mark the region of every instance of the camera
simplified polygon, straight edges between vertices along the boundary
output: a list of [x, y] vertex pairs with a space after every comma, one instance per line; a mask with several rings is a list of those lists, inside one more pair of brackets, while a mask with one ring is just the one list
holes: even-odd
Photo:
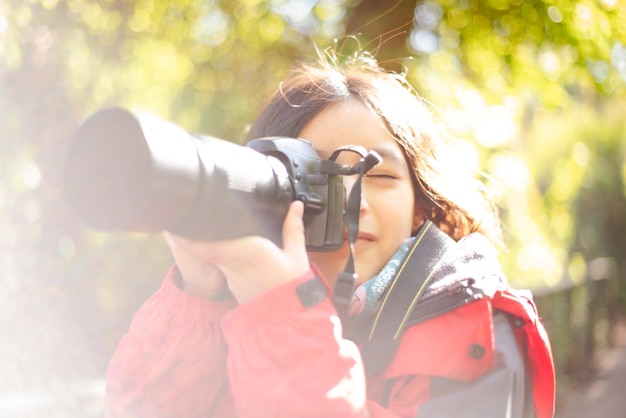
[[308, 141], [296, 138], [278, 137], [255, 139], [243, 146], [210, 136], [192, 135], [179, 126], [150, 114], [115, 107], [96, 112], [81, 124], [69, 146], [64, 169], [64, 193], [70, 209], [86, 226], [105, 231], [154, 232], [165, 230], [189, 238], [205, 240], [224, 240], [253, 235], [265, 236], [280, 245], [282, 225], [290, 203], [297, 199], [305, 202], [304, 220], [307, 249], [311, 251], [330, 251], [338, 249], [344, 241], [344, 212], [346, 201], [342, 175], [325, 169], [329, 161], [321, 158]]

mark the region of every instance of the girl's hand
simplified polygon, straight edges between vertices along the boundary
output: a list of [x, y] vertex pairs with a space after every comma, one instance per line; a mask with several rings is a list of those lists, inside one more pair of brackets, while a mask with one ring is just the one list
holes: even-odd
[[190, 289], [197, 288], [207, 295], [215, 295], [219, 292], [225, 276], [229, 288], [239, 303], [243, 303], [273, 288], [290, 281], [306, 273], [310, 268], [305, 241], [303, 219], [303, 203], [295, 200], [291, 204], [283, 224], [283, 245], [282, 249], [268, 239], [258, 236], [245, 237], [227, 241], [202, 242], [176, 238], [170, 235], [168, 241], [186, 284], [190, 284]]
[[186, 292], [205, 300], [218, 300], [223, 294], [227, 287], [225, 277], [217, 265], [206, 260], [202, 257], [204, 242], [191, 240], [165, 232], [164, 235], [183, 279], [183, 287]]

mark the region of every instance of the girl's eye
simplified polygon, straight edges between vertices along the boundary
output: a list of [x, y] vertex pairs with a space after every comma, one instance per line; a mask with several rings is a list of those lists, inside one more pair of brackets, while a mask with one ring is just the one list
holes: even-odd
[[366, 174], [366, 177], [374, 179], [393, 180], [395, 180], [397, 177], [393, 175], [389, 174], [379, 173], [373, 173], [369, 174]]

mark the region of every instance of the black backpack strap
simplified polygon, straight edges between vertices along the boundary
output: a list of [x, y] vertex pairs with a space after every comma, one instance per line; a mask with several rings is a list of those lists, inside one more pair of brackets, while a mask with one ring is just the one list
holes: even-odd
[[453, 247], [456, 242], [427, 219], [419, 230], [400, 267], [388, 287], [367, 336], [361, 340], [361, 351], [366, 371], [369, 376], [375, 375], [381, 372], [391, 360], [395, 354], [398, 342], [406, 325], [411, 313], [419, 301], [448, 250]]

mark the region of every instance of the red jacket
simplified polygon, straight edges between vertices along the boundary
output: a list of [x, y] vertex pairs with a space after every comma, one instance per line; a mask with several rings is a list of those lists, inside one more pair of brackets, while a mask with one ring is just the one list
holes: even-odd
[[[236, 306], [235, 302], [206, 302], [185, 293], [172, 284], [171, 271], [159, 291], [144, 305], [134, 318], [129, 331], [121, 341], [108, 369], [106, 399], [107, 417], [157, 418], [180, 417], [415, 417], [426, 410], [427, 401], [433, 396], [435, 379], [463, 384], [480, 380], [499, 367], [494, 338], [494, 307], [513, 314], [515, 335], [528, 363], [537, 418], [551, 418], [554, 410], [554, 372], [548, 339], [531, 300], [513, 291], [500, 291], [443, 315], [412, 326], [405, 331], [393, 360], [381, 376], [366, 379], [358, 347], [351, 341], [342, 338], [341, 326], [329, 298], [305, 308], [297, 294], [298, 287], [316, 278], [311, 270], [307, 275], [267, 293], [242, 306]], [[486, 399], [493, 398], [494, 394], [486, 393]]]

